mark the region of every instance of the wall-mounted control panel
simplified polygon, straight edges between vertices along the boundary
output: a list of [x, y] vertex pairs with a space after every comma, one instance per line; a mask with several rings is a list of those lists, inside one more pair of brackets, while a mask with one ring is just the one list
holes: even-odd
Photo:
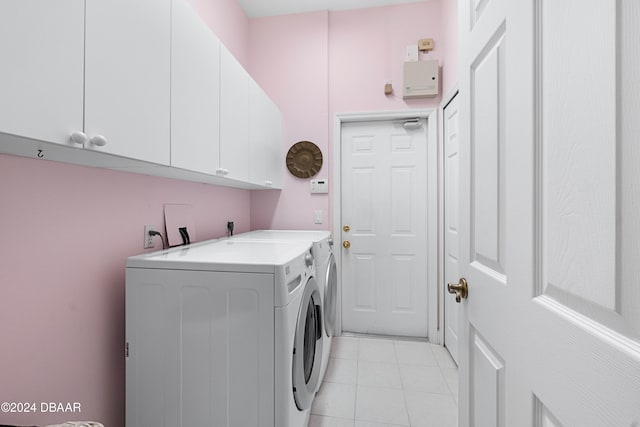
[[404, 62], [403, 98], [407, 99], [428, 96], [433, 96], [438, 95], [439, 89], [439, 67], [438, 60], [425, 60], [414, 62]]
[[328, 181], [327, 179], [315, 179], [310, 181], [311, 191], [312, 194], [325, 194], [329, 192]]

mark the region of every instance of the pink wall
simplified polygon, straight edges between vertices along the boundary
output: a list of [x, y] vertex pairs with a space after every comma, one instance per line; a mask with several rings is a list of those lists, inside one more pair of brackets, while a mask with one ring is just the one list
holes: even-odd
[[191, 5], [214, 32], [222, 42], [246, 69], [248, 62], [248, 40], [249, 20], [244, 11], [237, 0], [188, 0]]
[[442, 15], [443, 43], [444, 47], [442, 56], [443, 62], [442, 78], [443, 94], [447, 95], [457, 83], [458, 73], [457, 74], [458, 56], [458, 0], [441, 0], [442, 4]]
[[[328, 177], [328, 90], [328, 12], [316, 12], [257, 19], [251, 20], [249, 36], [251, 46], [261, 46], [252, 50], [249, 71], [282, 110], [284, 124], [283, 161], [283, 192], [252, 192], [252, 229], [271, 228], [328, 229], [328, 196], [319, 194], [310, 195], [309, 180], [296, 178], [288, 172], [284, 163], [284, 158], [290, 146], [301, 140], [308, 140], [317, 144], [323, 154], [323, 166], [317, 177]], [[314, 225], [313, 216], [315, 210], [322, 210], [325, 218], [324, 224]]]
[[[402, 68], [407, 44], [416, 44], [418, 39], [428, 37], [435, 38], [435, 50], [423, 58], [440, 59], [442, 54], [441, 39], [441, 9], [439, 0], [429, 0], [424, 2], [395, 6], [326, 13], [311, 13], [254, 19], [250, 20], [249, 46], [261, 46], [252, 50], [248, 70], [276, 102], [283, 113], [285, 126], [283, 154], [297, 141], [307, 139], [316, 143], [324, 154], [324, 165], [317, 177], [332, 179], [334, 116], [338, 112], [396, 110], [411, 108], [437, 107], [441, 97], [406, 101], [402, 99]], [[253, 192], [251, 196], [252, 207], [251, 228], [275, 228], [330, 229], [331, 196], [309, 194], [309, 179], [296, 179], [283, 167], [285, 180], [282, 193]], [[324, 225], [313, 224], [314, 210], [322, 210], [325, 217]], [[394, 82], [395, 95], [385, 96], [383, 92], [385, 82]]]
[[[402, 100], [403, 64], [407, 45], [417, 44], [418, 39], [429, 37], [435, 39], [435, 49], [427, 55], [421, 55], [421, 59], [441, 59], [440, 2], [435, 0], [403, 5], [330, 13], [329, 46], [330, 109], [332, 113], [358, 111], [378, 111], [437, 106], [440, 97]], [[384, 85], [387, 81], [393, 83], [394, 93], [390, 97], [383, 94]]]
[[[0, 154], [1, 234], [4, 243], [0, 246], [0, 344], [0, 401], [81, 402], [82, 408], [80, 419], [97, 420], [109, 426], [124, 426], [124, 267], [127, 256], [142, 253], [143, 226], [148, 223], [163, 227], [163, 203], [193, 204], [198, 241], [226, 235], [226, 218], [234, 218], [238, 231], [249, 229], [249, 191], [240, 190], [10, 156]], [[0, 423], [45, 424], [79, 418], [71, 415], [16, 415], [0, 414]]]

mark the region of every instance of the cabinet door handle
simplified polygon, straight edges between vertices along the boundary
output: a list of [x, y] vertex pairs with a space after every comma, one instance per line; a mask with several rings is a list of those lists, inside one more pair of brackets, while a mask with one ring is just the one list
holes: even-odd
[[274, 183], [270, 180], [266, 180], [268, 181], [265, 181], [265, 185], [268, 186], [272, 186], [273, 184]]
[[216, 175], [220, 176], [224, 176], [228, 174], [230, 172], [227, 169], [223, 168], [218, 168], [216, 171]]
[[92, 137], [90, 141], [93, 145], [101, 147], [106, 145], [107, 144], [107, 140], [104, 136], [100, 135], [96, 135]]
[[80, 144], [82, 145], [86, 144], [89, 140], [86, 134], [82, 132], [78, 131], [74, 131], [70, 136], [70, 141], [76, 144]]

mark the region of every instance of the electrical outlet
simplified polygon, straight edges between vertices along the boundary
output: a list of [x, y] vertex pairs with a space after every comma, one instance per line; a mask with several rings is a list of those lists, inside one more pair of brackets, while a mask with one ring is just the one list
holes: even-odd
[[145, 225], [144, 230], [144, 243], [143, 247], [144, 249], [153, 248], [155, 247], [154, 241], [154, 237], [149, 234], [150, 231], [157, 231], [156, 227], [151, 225]]

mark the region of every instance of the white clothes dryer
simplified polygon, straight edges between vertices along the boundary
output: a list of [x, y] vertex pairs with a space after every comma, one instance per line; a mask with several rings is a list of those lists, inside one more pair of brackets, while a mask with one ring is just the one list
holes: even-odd
[[316, 273], [321, 291], [323, 312], [323, 331], [324, 343], [319, 387], [324, 378], [330, 357], [332, 342], [336, 327], [337, 285], [337, 271], [335, 259], [332, 248], [333, 242], [331, 232], [320, 230], [257, 230], [233, 236], [233, 239], [240, 240], [258, 241], [262, 240], [269, 241], [296, 241], [311, 242], [313, 246], [313, 253], [316, 264]]
[[312, 402], [319, 383], [322, 353], [321, 296], [315, 274], [311, 244], [303, 242], [254, 242], [224, 239], [128, 258], [126, 273], [126, 427], [153, 425], [227, 427], [302, 427], [307, 425]]

